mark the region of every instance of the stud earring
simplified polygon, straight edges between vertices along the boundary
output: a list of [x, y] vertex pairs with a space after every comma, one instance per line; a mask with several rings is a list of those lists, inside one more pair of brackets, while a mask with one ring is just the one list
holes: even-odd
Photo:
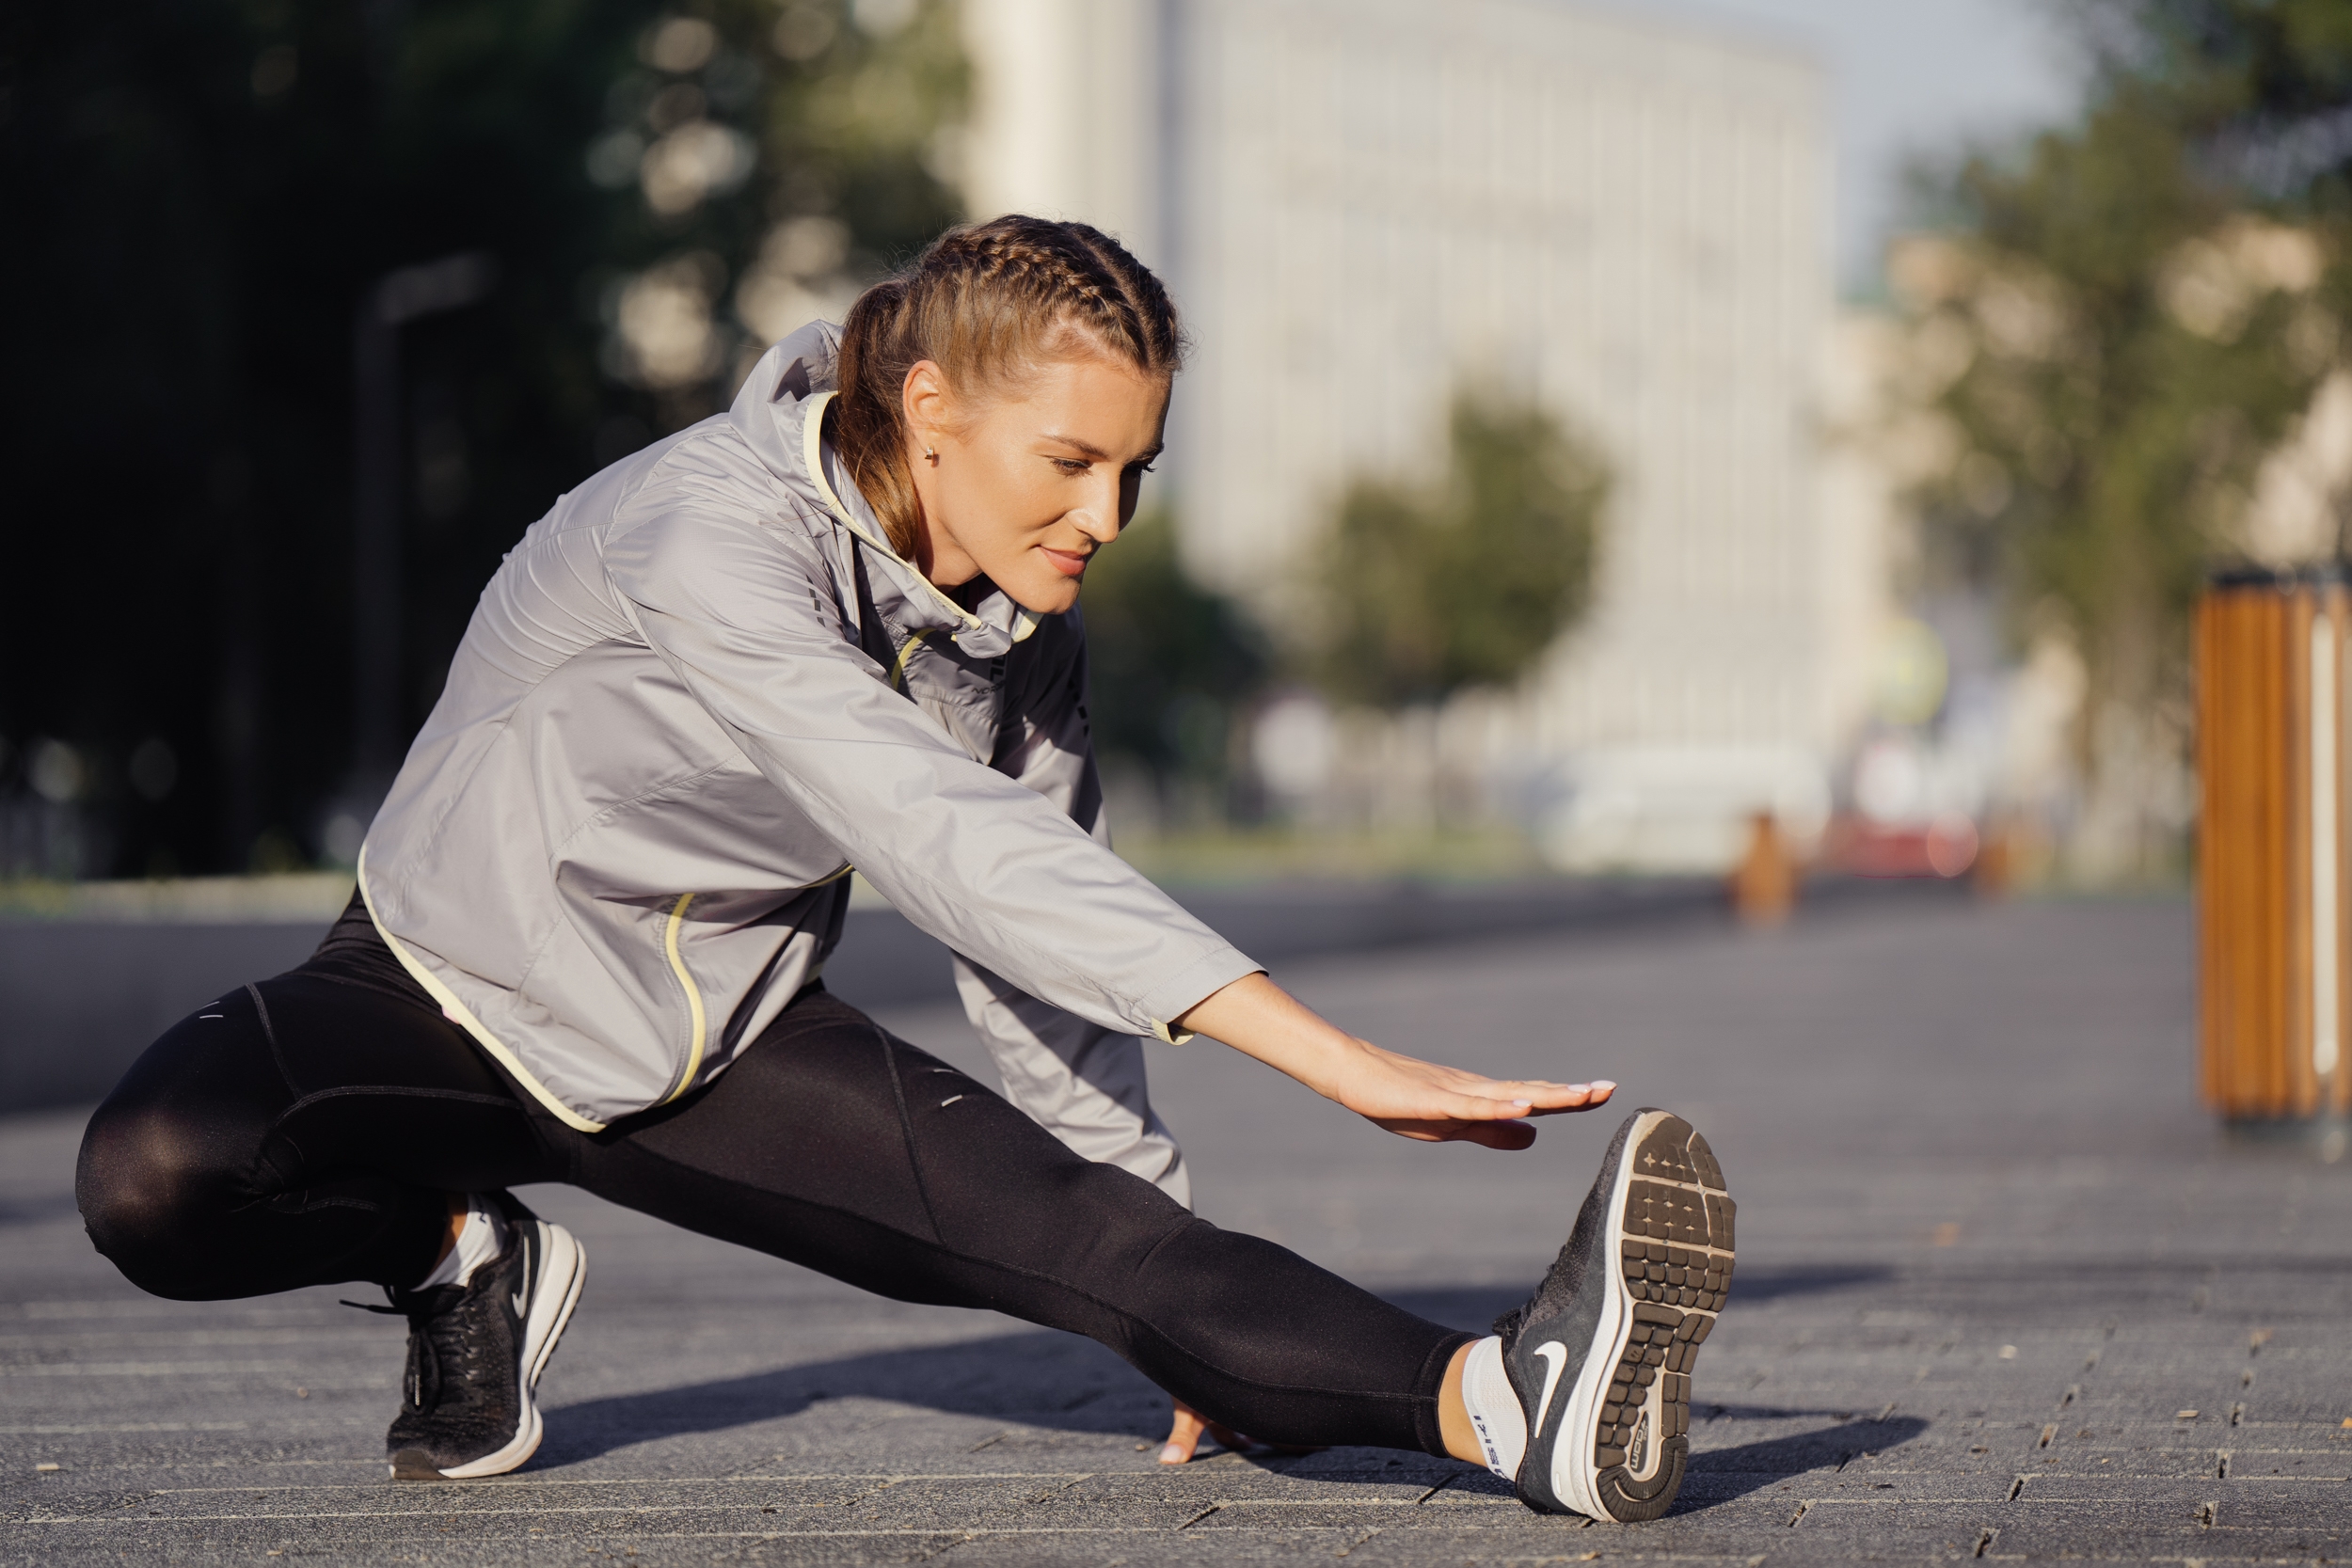
[[938, 455], [935, 449], [927, 447], [924, 454], [927, 461], [935, 467], [938, 460]]

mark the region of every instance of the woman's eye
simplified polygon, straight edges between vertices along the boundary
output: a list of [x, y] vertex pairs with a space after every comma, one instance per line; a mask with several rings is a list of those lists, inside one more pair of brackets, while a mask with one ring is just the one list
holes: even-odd
[[1084, 474], [1090, 468], [1091, 465], [1082, 460], [1061, 459], [1054, 459], [1055, 464], [1065, 475], [1074, 477]]

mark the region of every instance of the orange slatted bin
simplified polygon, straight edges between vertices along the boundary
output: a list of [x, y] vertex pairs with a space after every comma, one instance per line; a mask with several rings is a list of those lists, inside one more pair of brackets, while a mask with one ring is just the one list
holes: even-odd
[[2347, 733], [2352, 695], [2352, 596], [2334, 572], [2279, 574], [2248, 571], [2217, 576], [2200, 603], [2196, 626], [2198, 761], [2201, 796], [2199, 845], [2201, 1092], [2206, 1102], [2233, 1121], [2262, 1122], [2343, 1116], [2352, 1102], [2352, 1075], [2344, 1057], [2352, 1040], [2352, 879], [2347, 879]]

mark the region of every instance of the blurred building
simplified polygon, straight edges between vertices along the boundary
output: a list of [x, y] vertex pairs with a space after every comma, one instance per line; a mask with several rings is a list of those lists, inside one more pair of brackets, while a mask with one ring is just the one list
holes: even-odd
[[1198, 343], [1170, 433], [1172, 478], [1188, 564], [1278, 624], [1297, 607], [1291, 568], [1349, 474], [1425, 469], [1441, 461], [1446, 402], [1467, 378], [1535, 397], [1598, 440], [1618, 474], [1595, 610], [1519, 694], [1433, 726], [1454, 754], [1533, 814], [1563, 863], [1716, 866], [1735, 858], [1751, 810], [1772, 808], [1803, 834], [1827, 814], [1829, 766], [1848, 746], [1867, 694], [1856, 665], [1885, 612], [1869, 509], [1824, 498], [1816, 401], [1832, 292], [1823, 82], [1805, 58], [1738, 37], [1533, 0], [964, 0], [977, 104], [962, 158], [972, 209], [1085, 218], [1119, 234], [1172, 281]]

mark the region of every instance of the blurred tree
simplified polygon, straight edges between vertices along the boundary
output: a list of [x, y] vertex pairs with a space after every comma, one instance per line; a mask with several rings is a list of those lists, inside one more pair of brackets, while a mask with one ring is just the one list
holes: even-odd
[[[2089, 108], [2079, 126], [2041, 135], [2018, 155], [1972, 155], [1937, 182], [1947, 233], [1896, 248], [1889, 277], [1910, 314], [1912, 359], [1947, 422], [1927, 496], [1932, 564], [2004, 587], [2022, 633], [2058, 634], [2073, 645], [2088, 678], [2077, 745], [2089, 789], [2075, 844], [2077, 869], [2098, 877], [2150, 872], [2168, 857], [2186, 816], [2187, 611], [2215, 558], [2256, 552], [2263, 472], [2334, 367], [2352, 280], [2344, 264], [2344, 156], [2352, 150], [2352, 8], [2312, 0], [2081, 0], [2075, 10], [2099, 61]], [[2311, 553], [2338, 553], [2332, 528]]]
[[1180, 779], [1218, 786], [1226, 781], [1230, 736], [1235, 713], [1259, 692], [1271, 663], [1255, 627], [1232, 602], [1197, 585], [1181, 565], [1172, 522], [1164, 508], [1142, 513], [1096, 560], [1087, 574], [1081, 603], [1087, 631], [1090, 682], [1089, 718], [1096, 744], [1106, 759], [1125, 758], [1148, 771], [1166, 804]]
[[1538, 407], [1463, 394], [1451, 408], [1449, 468], [1435, 487], [1366, 478], [1347, 487], [1319, 561], [1320, 629], [1311, 664], [1318, 684], [1336, 700], [1389, 707], [1437, 701], [1465, 685], [1507, 683], [1520, 676], [1582, 612], [1589, 599], [1600, 517], [1610, 486], [1606, 465], [1587, 444]]
[[[17, 309], [0, 346], [0, 451], [13, 488], [0, 534], [15, 595], [0, 630], [0, 874], [39, 867], [94, 874], [235, 868], [308, 858], [349, 764], [353, 319], [373, 282], [392, 269], [465, 250], [494, 255], [501, 280], [485, 303], [405, 327], [405, 723], [422, 719], [484, 579], [524, 527], [592, 468], [721, 405], [752, 348], [819, 310], [957, 215], [941, 158], [964, 84], [947, 0], [231, 0], [202, 6], [128, 0], [111, 8], [14, 7], [0, 10], [0, 289]], [[23, 812], [42, 813], [39, 855], [10, 848]], [[56, 850], [62, 812], [79, 849]]]

